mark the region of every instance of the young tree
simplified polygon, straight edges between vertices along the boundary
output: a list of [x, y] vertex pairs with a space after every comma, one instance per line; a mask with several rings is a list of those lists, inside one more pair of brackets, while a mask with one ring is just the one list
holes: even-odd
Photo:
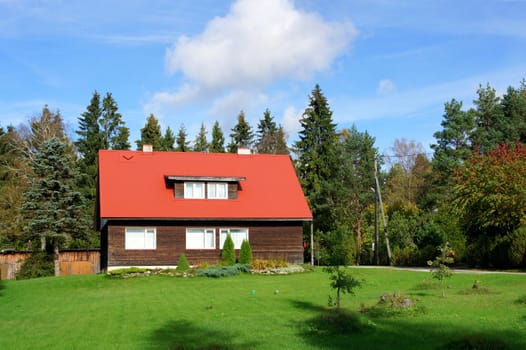
[[161, 139], [161, 150], [164, 151], [174, 151], [175, 149], [174, 145], [175, 143], [176, 138], [173, 132], [169, 126], [168, 126], [163, 137]]
[[186, 152], [191, 151], [190, 147], [189, 145], [190, 143], [191, 142], [187, 141], [187, 135], [186, 130], [183, 124], [182, 124], [178, 132], [176, 140], [177, 148], [176, 146], [176, 151], [181, 152]]
[[220, 126], [218, 121], [216, 121], [213, 126], [212, 133], [212, 140], [209, 146], [209, 151], [212, 153], [225, 153], [224, 144], [225, 141], [223, 132]]
[[250, 244], [248, 240], [243, 240], [243, 241], [240, 248], [239, 263], [242, 264], [252, 264], [253, 259], [252, 250]]
[[152, 113], [147, 119], [145, 126], [141, 130], [141, 139], [136, 141], [137, 147], [138, 150], [142, 150], [143, 145], [147, 144], [152, 146], [154, 151], [158, 151], [162, 149], [162, 137], [161, 128], [159, 123], [156, 117]]
[[206, 135], [207, 133], [206, 128], [204, 123], [202, 123], [200, 129], [199, 133], [196, 138], [194, 144], [194, 151], [199, 152], [207, 152], [209, 147], [209, 146]]
[[101, 128], [101, 143], [102, 149], [108, 149], [123, 150], [131, 148], [128, 142], [129, 133], [129, 129], [126, 127], [121, 115], [118, 111], [118, 107], [116, 102], [113, 98], [111, 93], [107, 93], [102, 102], [102, 111], [101, 116], [99, 119], [99, 124]]
[[235, 246], [230, 234], [228, 234], [223, 245], [223, 248], [221, 254], [221, 260], [222, 264], [227, 266], [230, 265], [234, 265], [236, 261], [235, 250]]
[[427, 261], [428, 265], [432, 268], [431, 272], [434, 278], [440, 281], [442, 288], [442, 297], [445, 297], [445, 279], [450, 278], [453, 274], [451, 270], [449, 269], [448, 264], [452, 264], [454, 261], [454, 253], [451, 249], [447, 241], [444, 245], [439, 248], [440, 254], [432, 261]]
[[83, 210], [84, 200], [79, 192], [73, 191], [76, 174], [73, 160], [67, 151], [66, 144], [57, 138], [54, 137], [42, 143], [41, 150], [31, 162], [32, 173], [28, 174], [30, 187], [24, 194], [24, 202], [22, 206], [23, 215], [27, 222], [26, 231], [29, 238], [40, 238], [42, 251], [46, 248], [47, 241], [52, 244], [55, 257], [55, 275], [59, 275], [60, 269], [58, 261], [58, 254], [60, 245], [74, 238], [83, 236], [87, 229]]
[[253, 142], [253, 134], [252, 129], [250, 125], [246, 120], [245, 115], [243, 111], [238, 114], [237, 123], [232, 129], [232, 133], [230, 134], [231, 140], [227, 150], [231, 153], [236, 153], [239, 148], [249, 147], [250, 148]]

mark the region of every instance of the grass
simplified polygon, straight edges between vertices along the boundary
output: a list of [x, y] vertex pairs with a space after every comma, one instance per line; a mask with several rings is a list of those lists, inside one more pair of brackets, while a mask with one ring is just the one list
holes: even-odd
[[[416, 272], [387, 269], [352, 269], [353, 274], [366, 282], [353, 296], [343, 295], [342, 305], [347, 311], [338, 316], [327, 309], [328, 295], [334, 292], [330, 290], [328, 275], [319, 269], [311, 273], [267, 276], [245, 274], [224, 278], [180, 278], [156, 276], [121, 279], [97, 275], [73, 276], [4, 282], [0, 295], [0, 349], [288, 349], [526, 349], [526, 305], [523, 301], [526, 288], [526, 275], [487, 274], [482, 277], [469, 274], [456, 274], [447, 281], [446, 297], [442, 298], [440, 288], [431, 288], [429, 272]], [[365, 307], [375, 307], [383, 293], [400, 293], [410, 298], [425, 312], [405, 312], [387, 317], [357, 312]], [[484, 294], [464, 294], [477, 278], [492, 292]]]

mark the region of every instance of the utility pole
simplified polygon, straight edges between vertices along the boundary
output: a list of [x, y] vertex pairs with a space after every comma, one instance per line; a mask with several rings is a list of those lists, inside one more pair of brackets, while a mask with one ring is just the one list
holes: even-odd
[[383, 206], [380, 188], [379, 182], [377, 174], [377, 161], [375, 157], [374, 166], [374, 173], [376, 188], [376, 192], [382, 216], [383, 222], [383, 230], [387, 249], [388, 261], [389, 265], [393, 264], [392, 263], [391, 253], [389, 241], [386, 229], [386, 221]]
[[375, 244], [374, 248], [375, 260], [375, 264], [379, 266], [379, 235], [378, 204], [378, 197], [376, 189], [372, 189], [374, 193], [375, 198], [374, 201], [374, 220]]

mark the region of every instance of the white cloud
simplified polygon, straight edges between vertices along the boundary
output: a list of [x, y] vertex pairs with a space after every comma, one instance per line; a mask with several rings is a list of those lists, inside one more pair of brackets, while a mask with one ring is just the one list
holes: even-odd
[[394, 84], [391, 80], [387, 79], [384, 79], [380, 81], [378, 86], [377, 93], [379, 95], [385, 95], [390, 93], [395, 89], [395, 85]]
[[306, 79], [314, 73], [328, 68], [334, 59], [346, 51], [352, 38], [357, 34], [351, 22], [339, 23], [328, 23], [315, 13], [307, 13], [295, 8], [291, 0], [270, 0], [262, 1], [240, 0], [233, 4], [228, 14], [223, 17], [217, 17], [210, 21], [202, 33], [193, 37], [180, 36], [173, 47], [166, 51], [166, 69], [173, 74], [181, 71], [185, 78], [209, 89], [219, 90], [228, 87], [240, 88], [251, 87], [261, 87], [278, 79], [285, 78]]
[[293, 106], [290, 106], [285, 109], [283, 117], [282, 125], [287, 135], [295, 135], [301, 128], [299, 121], [302, 115], [302, 113]]

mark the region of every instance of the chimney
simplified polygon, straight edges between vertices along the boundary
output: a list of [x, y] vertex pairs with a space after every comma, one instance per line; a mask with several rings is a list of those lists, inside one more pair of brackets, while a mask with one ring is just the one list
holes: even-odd
[[153, 145], [147, 144], [143, 144], [142, 148], [143, 152], [153, 152]]
[[251, 149], [249, 148], [245, 148], [239, 147], [237, 150], [237, 154], [240, 155], [250, 155], [251, 153]]

